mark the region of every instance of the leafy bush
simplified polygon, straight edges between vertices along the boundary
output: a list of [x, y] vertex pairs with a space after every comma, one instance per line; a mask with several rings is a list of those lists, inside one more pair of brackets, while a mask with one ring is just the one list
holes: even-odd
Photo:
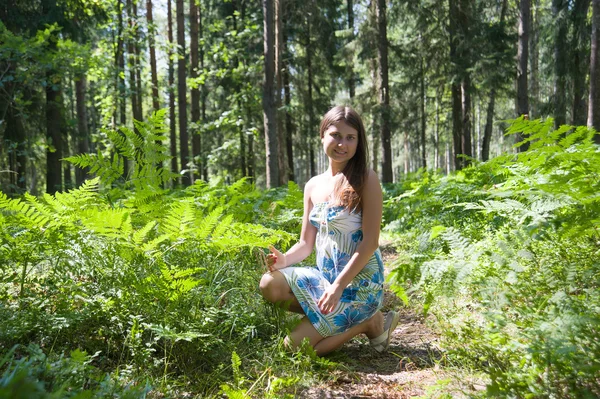
[[399, 258], [391, 277], [398, 293], [411, 292], [423, 302], [425, 311], [436, 315], [450, 359], [484, 370], [490, 379], [485, 396], [509, 397], [598, 397], [600, 393], [600, 345], [594, 337], [600, 336], [600, 237], [598, 232], [600, 208], [600, 152], [593, 142], [594, 131], [586, 128], [566, 126], [553, 131], [553, 121], [528, 121], [520, 119], [512, 125], [508, 133], [524, 132], [531, 143], [530, 150], [516, 155], [508, 154], [447, 177], [426, 178], [411, 184], [412, 189], [390, 200], [387, 211], [403, 220], [388, 227], [401, 237], [398, 244], [407, 254]]

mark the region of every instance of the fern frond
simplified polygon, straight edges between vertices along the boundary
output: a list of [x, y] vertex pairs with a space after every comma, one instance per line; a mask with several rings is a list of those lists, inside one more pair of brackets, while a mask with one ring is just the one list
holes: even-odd
[[189, 226], [193, 224], [195, 217], [192, 199], [182, 199], [172, 205], [171, 208], [164, 219], [160, 222], [160, 230], [174, 238], [184, 237], [187, 233], [189, 229]]
[[196, 229], [195, 234], [195, 238], [201, 241], [205, 240], [210, 236], [218, 222], [223, 213], [223, 207], [218, 207], [213, 210], [200, 221]]

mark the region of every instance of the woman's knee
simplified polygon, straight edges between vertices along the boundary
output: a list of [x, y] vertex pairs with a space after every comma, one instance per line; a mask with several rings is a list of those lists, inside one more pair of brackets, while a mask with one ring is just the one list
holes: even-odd
[[276, 283], [275, 279], [271, 273], [265, 273], [262, 277], [259, 284], [260, 291], [265, 299], [271, 302], [274, 302], [278, 300], [277, 295], [277, 290]]

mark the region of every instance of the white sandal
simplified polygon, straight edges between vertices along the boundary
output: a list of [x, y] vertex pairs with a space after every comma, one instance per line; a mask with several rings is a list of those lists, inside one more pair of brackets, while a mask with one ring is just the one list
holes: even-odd
[[379, 353], [386, 351], [389, 346], [391, 339], [392, 333], [397, 326], [399, 321], [399, 313], [391, 311], [386, 314], [384, 321], [384, 332], [379, 336], [369, 341], [371, 346]]

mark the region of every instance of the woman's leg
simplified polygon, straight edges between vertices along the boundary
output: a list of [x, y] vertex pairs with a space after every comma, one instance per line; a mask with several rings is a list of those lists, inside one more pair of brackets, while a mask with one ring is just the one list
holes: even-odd
[[338, 348], [355, 336], [364, 332], [370, 340], [380, 335], [383, 333], [384, 316], [379, 311], [369, 319], [360, 324], [353, 327], [343, 333], [325, 338], [321, 336], [310, 322], [307, 317], [304, 317], [299, 325], [291, 332], [290, 336], [286, 337], [285, 345], [293, 349], [299, 346], [302, 342], [304, 338], [308, 338], [311, 345], [319, 356], [324, 355]]
[[318, 342], [314, 347], [315, 350], [320, 357], [338, 348], [355, 336], [362, 333], [366, 334], [368, 338], [372, 339], [383, 333], [384, 323], [384, 318], [382, 313], [379, 311], [369, 319], [351, 328], [343, 333], [325, 338]]
[[285, 277], [278, 270], [273, 272], [265, 273], [262, 277], [259, 286], [263, 297], [268, 301], [283, 307], [287, 310], [297, 313], [304, 314], [304, 313], [297, 299], [293, 293]]

